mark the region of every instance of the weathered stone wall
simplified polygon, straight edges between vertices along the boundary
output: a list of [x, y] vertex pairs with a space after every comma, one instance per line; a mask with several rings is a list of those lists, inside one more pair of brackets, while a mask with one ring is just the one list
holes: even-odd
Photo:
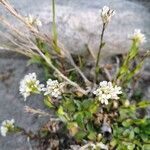
[[[119, 0], [93, 0], [95, 1], [87, 0], [57, 0], [57, 10], [56, 8], [58, 30], [60, 39], [71, 52], [84, 52], [86, 49], [85, 44], [88, 44], [90, 49], [97, 52], [99, 41], [99, 36], [101, 29], [100, 9], [105, 5], [107, 5], [116, 10], [116, 15], [112, 19], [109, 25], [105, 35], [105, 40], [107, 44], [103, 53], [107, 55], [122, 53], [127, 52], [129, 48], [130, 44], [130, 40], [128, 38], [128, 34], [131, 34], [135, 28], [139, 28], [146, 35], [147, 39], [147, 43], [144, 44], [141, 49], [150, 48], [149, 42], [150, 36], [150, 15], [148, 6], [150, 2], [148, 1], [143, 1], [146, 3], [135, 3], [135, 1]], [[49, 0], [38, 0], [34, 1], [28, 0], [23, 0], [19, 3], [18, 0], [9, 0], [22, 14], [26, 15], [30, 13], [40, 18], [44, 24], [42, 29], [46, 30], [46, 32], [51, 30], [52, 17], [51, 4]]]

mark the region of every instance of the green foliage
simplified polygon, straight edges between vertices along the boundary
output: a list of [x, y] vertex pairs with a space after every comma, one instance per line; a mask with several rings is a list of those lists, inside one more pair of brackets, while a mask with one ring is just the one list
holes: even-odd
[[144, 59], [140, 60], [138, 64], [136, 66], [135, 65], [133, 69], [131, 69], [131, 65], [135, 59], [139, 56], [139, 43], [135, 40], [134, 39], [131, 47], [131, 48], [129, 52], [123, 61], [123, 63], [119, 70], [117, 74], [117, 79], [124, 88], [128, 82], [129, 83], [133, 78], [139, 71], [142, 67], [144, 62], [145, 57], [146, 58], [145, 56]]
[[[100, 101], [91, 94], [88, 94], [84, 96], [76, 93], [69, 93], [69, 92], [62, 95], [62, 99], [61, 99], [56, 106], [52, 99], [48, 96], [44, 96], [44, 103], [47, 107], [56, 111], [56, 114], [66, 126], [66, 128], [71, 136], [75, 138], [78, 142], [89, 141], [93, 141], [93, 143], [100, 142], [104, 143], [109, 146], [110, 150], [150, 150], [150, 119], [143, 116], [142, 117], [138, 114], [138, 110], [144, 109], [150, 105], [150, 102], [146, 101], [141, 101], [141, 102], [126, 106], [124, 103], [126, 98], [128, 97], [128, 93], [123, 93], [121, 99], [116, 102], [118, 104], [114, 109], [112, 101], [106, 106], [100, 104]], [[125, 90], [129, 82], [131, 83], [132, 80], [142, 67], [146, 54], [139, 63], [132, 68], [132, 64], [139, 56], [139, 42], [134, 39], [131, 48], [129, 52], [123, 61], [123, 63], [119, 70], [117, 74], [116, 82], [120, 84]], [[57, 59], [53, 59], [53, 57], [48, 50], [48, 45], [38, 38], [36, 38], [36, 45], [47, 58], [49, 58], [52, 63], [56, 68], [60, 69], [65, 75], [64, 65], [62, 68], [63, 63], [60, 58], [61, 50], [58, 45], [58, 36], [55, 15], [55, 0], [52, 0], [53, 20], [53, 24], [52, 29], [53, 37], [52, 46], [58, 56], [57, 55]], [[98, 76], [101, 72], [99, 64], [100, 57], [101, 51], [106, 44], [103, 39], [105, 28], [106, 27], [104, 24], [102, 31], [100, 43], [96, 61], [95, 66], [95, 74], [93, 84], [97, 83]], [[29, 63], [36, 63], [44, 66], [45, 73], [47, 77], [53, 78], [54, 76], [50, 71], [48, 66], [44, 59], [37, 55], [32, 57]], [[80, 79], [75, 69], [70, 69], [67, 73], [68, 80], [76, 82]], [[78, 63], [80, 68], [84, 70], [84, 67], [86, 67], [86, 61], [82, 59], [82, 57], [78, 56]], [[107, 132], [102, 131], [102, 127], [106, 122], [112, 130], [109, 137]], [[137, 99], [141, 98], [141, 93], [137, 91], [133, 96]], [[80, 81], [80, 85], [84, 84]], [[68, 67], [68, 63], [66, 66]]]
[[98, 111], [99, 105], [99, 103], [93, 99], [90, 99], [80, 100], [74, 97], [65, 97], [62, 101], [62, 102], [58, 109], [58, 114], [61, 119], [66, 123], [68, 129], [72, 136], [76, 136], [74, 137], [78, 140], [82, 140], [83, 138], [93, 140], [95, 140], [97, 134], [94, 128], [94, 122], [93, 124], [94, 114]]
[[146, 101], [143, 101], [139, 103], [134, 105], [130, 105], [129, 107], [125, 108], [120, 108], [120, 115], [118, 119], [118, 122], [114, 123], [113, 128], [113, 139], [111, 143], [111, 146], [116, 148], [116, 150], [120, 150], [125, 149], [133, 150], [137, 149], [141, 150], [146, 150], [148, 147], [150, 143], [150, 127], [149, 129], [150, 123], [150, 118], [145, 118], [145, 117], [140, 119], [138, 118], [137, 111], [139, 109], [148, 107], [150, 104], [150, 103]]
[[56, 106], [54, 106], [52, 101], [50, 97], [49, 96], [45, 96], [44, 99], [44, 104], [49, 108], [54, 108]]

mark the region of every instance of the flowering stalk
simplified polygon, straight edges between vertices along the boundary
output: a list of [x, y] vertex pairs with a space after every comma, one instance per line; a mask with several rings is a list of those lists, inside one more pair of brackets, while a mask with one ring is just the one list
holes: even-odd
[[103, 23], [102, 30], [100, 38], [100, 43], [98, 52], [96, 60], [95, 71], [95, 82], [96, 84], [98, 74], [99, 72], [99, 63], [101, 51], [103, 47], [105, 44], [103, 41], [104, 34], [106, 27], [110, 21], [112, 16], [115, 14], [115, 11], [110, 9], [109, 7], [105, 6], [102, 8], [101, 14], [101, 18]]
[[59, 52], [61, 52], [59, 47], [58, 46], [58, 35], [57, 31], [56, 22], [55, 15], [56, 17], [55, 8], [55, 0], [52, 0], [52, 7], [53, 21], [52, 29], [53, 35], [53, 46], [55, 51], [59, 54], [61, 53]]
[[99, 49], [96, 60], [95, 71], [95, 82], [96, 84], [98, 74], [99, 72], [99, 63], [101, 51], [103, 47], [105, 44], [103, 41], [104, 33], [106, 25], [107, 24], [103, 23], [102, 32], [101, 31], [100, 42]]
[[125, 85], [126, 82], [130, 80], [141, 67], [143, 62], [142, 60], [133, 70], [130, 70], [130, 63], [138, 56], [139, 52], [139, 48], [140, 44], [144, 43], [146, 40], [145, 35], [141, 33], [142, 32], [138, 29], [135, 29], [133, 35], [130, 35], [130, 39], [132, 40], [132, 43], [130, 51], [124, 60], [122, 65], [119, 70], [117, 74], [117, 80], [123, 85]]

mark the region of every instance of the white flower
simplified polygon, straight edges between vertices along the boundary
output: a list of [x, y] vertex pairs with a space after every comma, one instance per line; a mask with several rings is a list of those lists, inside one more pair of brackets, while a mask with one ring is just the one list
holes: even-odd
[[130, 38], [133, 40], [139, 42], [137, 43], [142, 43], [146, 42], [146, 38], [144, 34], [142, 34], [140, 29], [135, 29], [133, 35], [129, 35], [129, 39]]
[[40, 27], [42, 26], [42, 22], [38, 19], [40, 18], [35, 18], [35, 17], [29, 14], [28, 17], [25, 18], [27, 23], [30, 23], [28, 24]]
[[111, 82], [103, 81], [101, 83], [100, 81], [99, 87], [92, 93], [94, 94], [98, 97], [99, 101], [101, 101], [102, 104], [108, 105], [108, 100], [110, 99], [115, 100], [119, 99], [118, 95], [122, 93], [121, 89], [122, 88], [115, 85], [114, 87]]
[[92, 143], [89, 143], [85, 145], [80, 148], [79, 150], [89, 150], [89, 148], [93, 150], [96, 149], [96, 145]]
[[101, 142], [100, 143], [96, 143], [96, 144], [93, 143], [89, 143], [81, 147], [79, 150], [89, 150], [89, 149], [93, 150], [97, 150], [99, 148], [104, 150], [108, 150], [108, 146], [104, 144]]
[[19, 90], [21, 95], [22, 94], [25, 100], [26, 100], [27, 97], [31, 95], [31, 93], [39, 93], [43, 90], [41, 89], [45, 86], [42, 84], [40, 84], [39, 79], [38, 81], [35, 73], [29, 73], [28, 75], [24, 75], [26, 76], [20, 81], [20, 85]]
[[6, 134], [14, 129], [14, 126], [15, 120], [13, 119], [9, 120], [5, 120], [3, 121], [0, 129], [1, 133], [2, 136], [6, 136]]
[[104, 144], [101, 142], [99, 143], [98, 144], [97, 142], [96, 147], [104, 150], [108, 150], [108, 146]]
[[108, 6], [104, 6], [101, 11], [101, 16], [103, 23], [108, 24], [110, 21], [112, 16], [115, 15], [115, 11], [110, 9]]
[[61, 94], [63, 90], [63, 84], [58, 82], [57, 80], [53, 80], [49, 79], [47, 82], [46, 88], [43, 88], [43, 91], [45, 91], [44, 95], [50, 95], [52, 97], [58, 98]]

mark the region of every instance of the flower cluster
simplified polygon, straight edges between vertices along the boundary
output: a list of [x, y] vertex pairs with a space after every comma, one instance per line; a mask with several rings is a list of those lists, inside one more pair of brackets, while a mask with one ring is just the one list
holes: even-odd
[[7, 133], [13, 131], [14, 130], [14, 126], [15, 120], [13, 119], [9, 120], [5, 120], [3, 121], [0, 129], [1, 133], [2, 136], [6, 136]]
[[93, 93], [98, 97], [99, 101], [101, 101], [102, 104], [108, 105], [108, 100], [110, 99], [115, 100], [119, 99], [118, 95], [122, 93], [121, 88], [121, 87], [116, 86], [118, 85], [113, 86], [111, 82], [103, 81], [101, 82], [100, 82], [99, 86]]
[[115, 11], [110, 9], [109, 7], [105, 6], [102, 8], [101, 15], [101, 17], [104, 24], [108, 24], [110, 21], [112, 16], [115, 15]]
[[28, 17], [25, 18], [27, 23], [29, 23], [31, 25], [41, 27], [42, 26], [42, 22], [37, 18], [36, 18], [33, 16], [29, 14]]
[[37, 81], [37, 77], [35, 73], [30, 73], [27, 75], [21, 80], [19, 89], [20, 91], [20, 95], [21, 93], [26, 101], [26, 98], [31, 95], [31, 93], [39, 93], [43, 90], [41, 89], [45, 86], [42, 84], [41, 85], [38, 79]]
[[63, 84], [58, 82], [57, 80], [51, 80], [50, 78], [47, 82], [46, 88], [43, 88], [43, 91], [45, 91], [44, 95], [49, 95], [49, 96], [57, 98], [61, 95], [63, 87]]
[[25, 100], [27, 100], [25, 99], [33, 93], [41, 94], [39, 93], [44, 92], [45, 97], [47, 95], [48, 95], [52, 97], [58, 98], [61, 94], [63, 91], [63, 86], [65, 86], [61, 83], [60, 83], [56, 80], [49, 79], [47, 82], [47, 84], [45, 88], [43, 84], [42, 83], [41, 85], [39, 80], [37, 80], [37, 77], [35, 73], [29, 73], [28, 75], [24, 75], [26, 76], [21, 80], [20, 84], [20, 88], [19, 88], [21, 96], [22, 94]]
[[146, 42], [146, 39], [144, 34], [142, 34], [140, 29], [135, 29], [133, 35], [128, 36], [133, 40], [139, 43], [142, 43]]
[[92, 149], [90, 150], [95, 150], [99, 149], [108, 150], [108, 146], [104, 144], [101, 142], [99, 143], [95, 143], [97, 144], [91, 143], [89, 143], [80, 148], [79, 150], [87, 150]]

